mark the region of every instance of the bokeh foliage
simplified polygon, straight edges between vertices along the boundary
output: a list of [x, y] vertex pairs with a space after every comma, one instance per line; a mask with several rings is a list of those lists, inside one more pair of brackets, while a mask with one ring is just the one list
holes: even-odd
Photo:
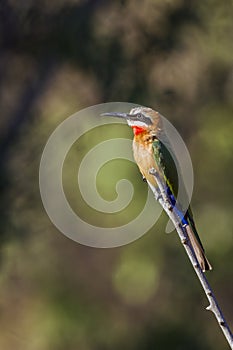
[[[58, 124], [71, 114], [87, 106], [108, 101], [128, 101], [156, 108], [175, 125], [187, 143], [193, 161], [195, 176], [195, 186], [192, 204], [199, 231], [214, 269], [208, 276], [229, 322], [233, 327], [232, 304], [233, 287], [232, 280], [233, 248], [232, 201], [232, 187], [233, 169], [232, 163], [233, 61], [233, 42], [232, 1], [207, 0], [202, 2], [178, 0], [113, 1], [99, 0], [60, 0], [55, 2], [24, 0], [2, 0], [0, 6], [0, 42], [1, 46], [0, 65], [1, 140], [0, 151], [1, 177], [1, 284], [0, 348], [6, 350], [120, 349], [229, 349], [212, 315], [203, 311], [207, 303], [189, 263], [175, 234], [163, 235], [166, 222], [164, 214], [149, 233], [131, 245], [109, 250], [88, 248], [71, 241], [59, 233], [49, 221], [41, 203], [38, 184], [38, 170], [41, 153], [48, 137]], [[129, 215], [136, 215], [147, 186], [142, 182], [136, 166], [122, 164], [120, 176], [129, 176], [134, 183], [137, 194]], [[114, 182], [118, 181], [115, 168], [120, 166], [111, 164], [100, 177], [100, 191], [104, 198], [112, 200], [115, 195]], [[64, 186], [72, 204], [77, 205], [76, 194], [72, 193], [75, 182], [73, 164], [81, 146], [67, 158], [67, 174], [64, 178]], [[98, 142], [99, 134], [83, 138], [83, 150]], [[89, 210], [82, 205], [83, 214], [88, 220]], [[100, 222], [106, 221], [111, 227], [111, 219], [97, 217]], [[107, 191], [103, 184], [113, 175]], [[131, 133], [125, 129], [119, 133]], [[123, 213], [119, 221], [126, 219]]]

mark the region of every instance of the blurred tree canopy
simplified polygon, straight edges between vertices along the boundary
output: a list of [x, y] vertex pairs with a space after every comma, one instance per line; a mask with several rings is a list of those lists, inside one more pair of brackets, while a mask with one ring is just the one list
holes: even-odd
[[[174, 124], [186, 142], [192, 157], [195, 176], [195, 186], [192, 204], [199, 231], [214, 269], [208, 276], [229, 322], [233, 327], [232, 300], [233, 291], [232, 276], [233, 252], [232, 195], [233, 107], [233, 40], [232, 1], [207, 0], [202, 2], [179, 0], [125, 0], [117, 1], [95, 0], [59, 0], [55, 2], [26, 0], [0, 0], [0, 95], [1, 113], [0, 126], [1, 246], [0, 283], [1, 287], [0, 346], [3, 350], [100, 349], [191, 349], [196, 350], [229, 349], [213, 316], [203, 310], [207, 303], [189, 263], [175, 234], [163, 235], [167, 219], [164, 215], [146, 235], [130, 245], [113, 249], [95, 249], [79, 245], [60, 234], [48, 219], [40, 198], [38, 180], [38, 169], [43, 148], [49, 136], [58, 124], [73, 113], [88, 106], [109, 101], [128, 101], [157, 109]], [[78, 153], [84, 152], [99, 140], [97, 135], [82, 139], [82, 146], [78, 146], [67, 161], [67, 174], [64, 179], [64, 185], [72, 201], [77, 200], [73, 190], [75, 175], [70, 169]], [[135, 215], [146, 190], [136, 166], [122, 166], [122, 177], [127, 173], [137, 190], [129, 215]], [[111, 173], [113, 183], [117, 181], [114, 165], [103, 178], [105, 183]], [[82, 215], [88, 219], [91, 215], [78, 199], [77, 206], [84, 208]], [[111, 199], [110, 186], [103, 196]], [[129, 135], [130, 130], [124, 128], [120, 131]], [[106, 219], [94, 215], [101, 223]], [[109, 226], [112, 219], [107, 218]]]

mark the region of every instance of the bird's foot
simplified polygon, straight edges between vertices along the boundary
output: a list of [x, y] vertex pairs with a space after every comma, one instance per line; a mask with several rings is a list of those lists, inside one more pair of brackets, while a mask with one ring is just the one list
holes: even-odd
[[152, 168], [149, 170], [149, 174], [154, 176], [157, 175], [157, 172], [155, 168]]

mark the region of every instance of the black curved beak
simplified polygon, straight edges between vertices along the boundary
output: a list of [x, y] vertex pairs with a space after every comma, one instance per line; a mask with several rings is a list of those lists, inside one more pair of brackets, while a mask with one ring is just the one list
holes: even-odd
[[108, 116], [120, 118], [125, 119], [132, 119], [132, 115], [131, 115], [128, 113], [112, 112], [108, 112], [106, 113], [102, 113], [101, 116]]
[[101, 116], [108, 116], [120, 118], [127, 120], [127, 119], [133, 121], [140, 121], [144, 123], [149, 126], [152, 125], [152, 122], [150, 118], [146, 116], [141, 113], [133, 114], [126, 113], [114, 112], [108, 112], [106, 113], [102, 113]]

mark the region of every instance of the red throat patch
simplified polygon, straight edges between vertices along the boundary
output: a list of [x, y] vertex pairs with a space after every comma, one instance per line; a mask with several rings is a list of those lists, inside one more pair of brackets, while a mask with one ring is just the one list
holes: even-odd
[[136, 135], [137, 135], [144, 132], [146, 130], [144, 128], [137, 126], [132, 126], [132, 128], [135, 136]]

